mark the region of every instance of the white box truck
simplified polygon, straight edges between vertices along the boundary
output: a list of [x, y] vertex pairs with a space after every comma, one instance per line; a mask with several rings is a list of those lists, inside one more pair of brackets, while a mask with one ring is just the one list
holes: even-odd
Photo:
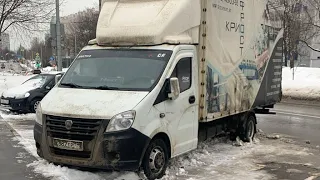
[[229, 132], [233, 137], [238, 136], [245, 141], [251, 141], [256, 131], [256, 120], [255, 113], [268, 109], [281, 100], [282, 52], [283, 31], [275, 26], [279, 23], [274, 20], [267, 0], [103, 0], [97, 28], [96, 39], [90, 41], [88, 46], [81, 51], [65, 74], [41, 102], [36, 113], [37, 117], [34, 129], [34, 136], [39, 157], [58, 164], [117, 170], [129, 170], [133, 171], [143, 169], [148, 179], [160, 178], [164, 175], [169, 159], [196, 149], [199, 142], [223, 132]]

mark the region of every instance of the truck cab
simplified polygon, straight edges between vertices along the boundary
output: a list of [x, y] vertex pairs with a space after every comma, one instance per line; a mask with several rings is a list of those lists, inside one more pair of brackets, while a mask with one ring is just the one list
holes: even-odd
[[[157, 167], [172, 157], [185, 153], [197, 147], [198, 126], [198, 96], [197, 92], [198, 82], [197, 76], [198, 72], [195, 46], [189, 45], [152, 47], [130, 48], [102, 48], [94, 45], [84, 48], [58, 84], [42, 102], [37, 113], [37, 122], [35, 126], [35, 137], [39, 155], [50, 161], [59, 163], [110, 169], [125, 170], [134, 170], [139, 168], [143, 162], [152, 160], [150, 167], [152, 171], [161, 171]], [[148, 160], [144, 159], [146, 152], [150, 153]], [[153, 149], [149, 148], [150, 143], [155, 143]], [[158, 137], [162, 139], [153, 142]], [[46, 99], [56, 99], [51, 101]]]
[[[278, 30], [277, 36], [272, 39], [264, 35], [265, 26], [261, 26], [265, 20], [263, 15], [267, 2], [250, 0], [245, 6], [243, 3], [231, 4], [224, 1], [203, 0], [151, 0], [130, 2], [103, 0], [97, 28], [97, 36], [81, 51], [65, 74], [42, 101], [37, 110], [34, 136], [39, 156], [53, 163], [124, 171], [128, 170], [133, 171], [143, 169], [147, 178], [152, 180], [161, 178], [165, 173], [170, 158], [176, 157], [196, 149], [199, 141], [204, 140], [225, 131], [241, 137], [245, 141], [251, 141], [256, 131], [256, 123], [255, 110], [260, 107], [265, 108], [271, 107], [281, 99], [281, 73], [282, 31]], [[225, 18], [240, 23], [235, 31], [226, 31]], [[229, 7], [232, 13], [226, 12], [216, 7]], [[252, 14], [244, 19], [243, 12]], [[246, 25], [246, 32], [241, 30], [242, 25]], [[242, 44], [239, 49], [239, 38]]]

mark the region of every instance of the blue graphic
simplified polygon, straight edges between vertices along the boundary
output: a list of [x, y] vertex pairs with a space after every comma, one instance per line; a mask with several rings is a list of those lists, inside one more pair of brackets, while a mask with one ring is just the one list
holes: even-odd
[[249, 64], [243, 63], [239, 65], [239, 67], [243, 73], [247, 78], [249, 80], [259, 80], [259, 73], [256, 66], [252, 64]]

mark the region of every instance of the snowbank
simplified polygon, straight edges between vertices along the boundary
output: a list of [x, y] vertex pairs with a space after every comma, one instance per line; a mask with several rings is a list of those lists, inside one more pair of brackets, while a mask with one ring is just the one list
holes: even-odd
[[[235, 146], [233, 142], [229, 141], [227, 136], [210, 140], [199, 144], [198, 149], [189, 153], [178, 157], [171, 160], [169, 167], [163, 180], [185, 179], [192, 180], [198, 179], [241, 180], [268, 179], [274, 179], [273, 175], [263, 170], [263, 166], [259, 166], [261, 163], [257, 157], [264, 157], [271, 161], [276, 161], [279, 157], [288, 156], [301, 157], [311, 155], [307, 148], [290, 145], [283, 143], [270, 141], [268, 144], [263, 138], [261, 143], [258, 139], [252, 143], [245, 143], [240, 147]], [[37, 160], [28, 165], [34, 172], [38, 173], [47, 178], [59, 180], [138, 180], [145, 179], [143, 173], [126, 172], [84, 171], [52, 164], [38, 157], [34, 143], [33, 134], [33, 123], [27, 122], [35, 118], [35, 114], [20, 115], [0, 114], [3, 118], [15, 131], [19, 135], [13, 139], [19, 141], [19, 145], [25, 148], [30, 154], [34, 156]], [[22, 154], [18, 154], [17, 161], [21, 161]]]
[[282, 82], [283, 94], [284, 98], [294, 99], [299, 100], [320, 100], [320, 68], [309, 68], [303, 67], [295, 68], [295, 73], [294, 80], [292, 80], [292, 71], [290, 68], [286, 67], [284, 68], [283, 69], [283, 78]]
[[45, 72], [56, 71], [57, 69], [58, 68], [47, 66], [49, 67], [42, 68], [42, 70], [40, 71]]
[[20, 63], [20, 66], [27, 71], [32, 71], [34, 69], [30, 67], [25, 64]]

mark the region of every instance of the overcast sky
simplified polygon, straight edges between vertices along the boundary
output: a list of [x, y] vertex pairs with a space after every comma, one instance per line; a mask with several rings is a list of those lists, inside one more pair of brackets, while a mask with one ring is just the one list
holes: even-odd
[[63, 16], [67, 15], [72, 14], [85, 9], [91, 7], [98, 6], [99, 0], [64, 0], [63, 5], [62, 3], [61, 15]]
[[[99, 1], [100, 0], [60, 0], [62, 3], [60, 11], [62, 17], [68, 15], [73, 14], [86, 9], [86, 8], [97, 7], [98, 7]], [[29, 42], [22, 42], [20, 41], [22, 41], [21, 37], [16, 37], [14, 33], [13, 35], [13, 32], [10, 32], [10, 49], [15, 51], [19, 46], [20, 44], [21, 43], [23, 46], [28, 47], [30, 43], [30, 40], [35, 37], [39, 37], [40, 39], [44, 39], [44, 33], [32, 33], [32, 35], [26, 35], [27, 38], [28, 36]], [[23, 40], [24, 41], [28, 41], [28, 40]]]

